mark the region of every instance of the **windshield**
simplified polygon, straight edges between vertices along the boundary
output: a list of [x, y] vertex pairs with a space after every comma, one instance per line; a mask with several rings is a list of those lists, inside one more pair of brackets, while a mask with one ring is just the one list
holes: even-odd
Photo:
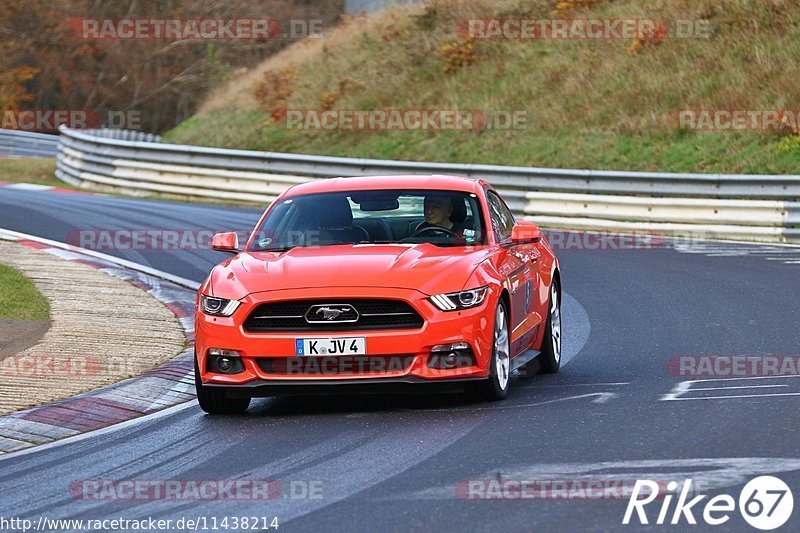
[[476, 195], [462, 192], [429, 190], [414, 191], [376, 190], [303, 195], [287, 198], [274, 205], [257, 231], [250, 251], [286, 250], [290, 248], [347, 244], [417, 243], [428, 242], [438, 246], [471, 246], [484, 244], [484, 224]]

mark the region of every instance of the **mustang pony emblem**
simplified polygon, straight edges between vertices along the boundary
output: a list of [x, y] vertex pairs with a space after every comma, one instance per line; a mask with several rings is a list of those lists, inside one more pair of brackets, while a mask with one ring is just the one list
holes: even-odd
[[339, 309], [327, 307], [321, 307], [316, 311], [316, 315], [322, 314], [324, 319], [330, 321], [334, 320], [349, 310], [349, 308]]

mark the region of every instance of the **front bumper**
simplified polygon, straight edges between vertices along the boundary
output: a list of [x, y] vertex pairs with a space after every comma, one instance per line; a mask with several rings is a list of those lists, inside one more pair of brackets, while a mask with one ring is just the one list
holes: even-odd
[[223, 391], [230, 397], [266, 397], [290, 395], [360, 394], [401, 394], [463, 392], [464, 388], [471, 383], [485, 381], [487, 377], [453, 377], [446, 379], [432, 380], [411, 376], [396, 378], [362, 378], [356, 379], [268, 380], [258, 380], [236, 385], [205, 384], [207, 387]]
[[[409, 289], [383, 289], [377, 294], [375, 288], [341, 288], [337, 289], [301, 289], [274, 291], [253, 294], [246, 297], [231, 318], [209, 316], [195, 310], [196, 350], [202, 383], [209, 385], [248, 389], [255, 396], [268, 390], [279, 391], [295, 386], [299, 389], [325, 384], [354, 385], [412, 385], [453, 380], [485, 379], [488, 375], [492, 346], [492, 313], [486, 311], [496, 304], [490, 293], [481, 306], [463, 311], [442, 312], [427, 300], [427, 295]], [[286, 332], [252, 333], [245, 331], [242, 324], [255, 307], [265, 302], [288, 300], [321, 299], [326, 298], [379, 298], [403, 300], [413, 306], [425, 321], [421, 328], [412, 330], [344, 330], [333, 332]], [[403, 369], [389, 366], [378, 372], [341, 372], [310, 375], [297, 372], [284, 373], [264, 372], [264, 359], [285, 358], [287, 363], [296, 358], [296, 339], [314, 337], [366, 337], [366, 357], [411, 357], [411, 363]], [[475, 365], [444, 370], [428, 367], [432, 346], [466, 341], [473, 350]], [[216, 348], [239, 351], [245, 371], [235, 374], [222, 374], [209, 371], [205, 360], [208, 348]], [[286, 364], [284, 368], [298, 368], [298, 365]]]

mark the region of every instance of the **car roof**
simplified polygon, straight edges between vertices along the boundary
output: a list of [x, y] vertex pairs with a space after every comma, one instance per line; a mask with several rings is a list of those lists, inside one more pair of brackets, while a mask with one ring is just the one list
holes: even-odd
[[478, 180], [466, 177], [442, 175], [391, 175], [381, 176], [342, 177], [327, 179], [320, 179], [294, 186], [285, 193], [287, 197], [307, 194], [362, 190], [410, 189], [417, 190], [442, 190], [466, 192], [475, 192], [479, 189]]

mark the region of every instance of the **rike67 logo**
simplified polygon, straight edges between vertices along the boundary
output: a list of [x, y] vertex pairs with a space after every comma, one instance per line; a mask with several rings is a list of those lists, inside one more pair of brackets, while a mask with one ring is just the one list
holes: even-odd
[[[660, 489], [664, 485], [650, 480], [637, 480], [630, 497], [622, 523], [627, 526], [635, 516], [641, 525], [656, 524], [698, 524], [694, 513], [698, 513], [706, 524], [716, 526], [727, 523], [737, 508], [737, 502], [732, 495], [724, 494], [717, 495], [700, 504], [709, 497], [703, 494], [692, 497], [692, 480], [686, 479], [680, 489], [677, 501], [672, 508], [673, 497], [678, 491], [679, 485], [675, 480], [666, 484], [666, 494], [660, 494]], [[738, 511], [747, 523], [760, 530], [773, 530], [785, 524], [791, 516], [793, 508], [793, 495], [787, 484], [777, 477], [769, 476], [760, 476], [748, 482], [744, 487], [738, 497]], [[651, 522], [652, 514], [648, 517], [645, 507], [659, 499], [661, 503], [655, 522]], [[656, 503], [651, 510], [659, 507]]]

